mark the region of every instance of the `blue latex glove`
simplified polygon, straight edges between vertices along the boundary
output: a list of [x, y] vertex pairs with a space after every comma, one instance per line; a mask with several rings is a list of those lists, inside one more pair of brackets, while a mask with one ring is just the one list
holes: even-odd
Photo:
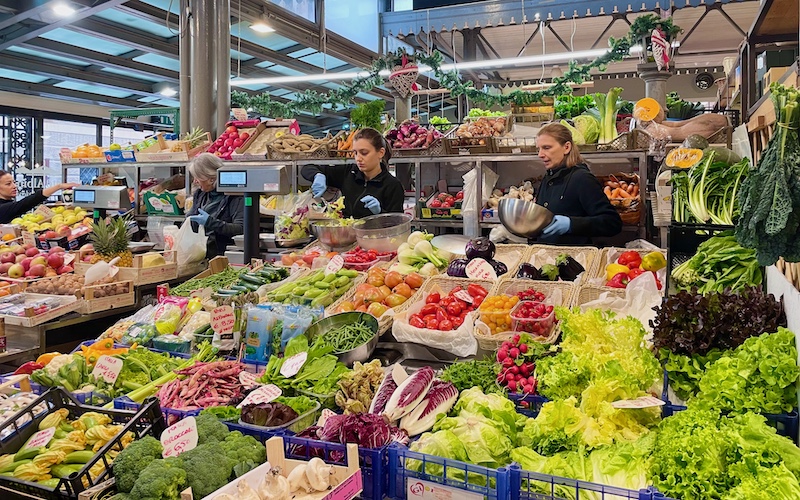
[[556, 236], [565, 234], [569, 232], [571, 225], [571, 221], [569, 217], [560, 215], [555, 215], [552, 221], [543, 231], [543, 236]]
[[380, 214], [381, 210], [380, 202], [376, 198], [372, 196], [364, 196], [360, 201], [364, 203], [366, 208], [374, 214]]
[[317, 173], [314, 178], [311, 188], [312, 193], [313, 197], [318, 198], [322, 196], [325, 192], [327, 190], [326, 177], [323, 173]]
[[209, 218], [209, 214], [201, 209], [198, 210], [199, 214], [197, 215], [189, 216], [189, 220], [198, 224], [199, 225], [205, 226]]

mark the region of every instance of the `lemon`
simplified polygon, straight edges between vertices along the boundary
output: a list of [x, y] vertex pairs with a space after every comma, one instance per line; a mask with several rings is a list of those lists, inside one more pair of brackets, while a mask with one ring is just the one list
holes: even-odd
[[63, 222], [67, 225], [72, 225], [76, 223], [76, 222], [81, 219], [79, 218], [74, 215], [70, 215], [70, 216], [65, 217]]

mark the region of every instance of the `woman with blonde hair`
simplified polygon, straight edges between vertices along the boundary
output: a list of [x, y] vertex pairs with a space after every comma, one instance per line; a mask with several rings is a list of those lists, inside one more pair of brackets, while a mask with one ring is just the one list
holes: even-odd
[[576, 147], [569, 129], [560, 124], [551, 123], [539, 130], [537, 137], [538, 155], [545, 165], [546, 171], [536, 198], [536, 203], [545, 207], [555, 214], [553, 221], [544, 230], [538, 240], [544, 243], [567, 244], [582, 244], [591, 243], [591, 238], [595, 236], [609, 237], [620, 233], [622, 226], [622, 220], [603, 192], [602, 184], [590, 171]]

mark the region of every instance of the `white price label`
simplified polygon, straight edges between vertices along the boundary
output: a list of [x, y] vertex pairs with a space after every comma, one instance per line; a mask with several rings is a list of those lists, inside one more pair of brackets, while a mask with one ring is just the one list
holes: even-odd
[[253, 387], [257, 385], [262, 385], [256, 380], [260, 377], [258, 375], [250, 372], [243, 371], [239, 375], [239, 381], [245, 388], [249, 388]]
[[290, 273], [293, 274], [294, 274], [300, 271], [301, 269], [301, 267], [299, 263], [295, 262], [291, 265], [290, 269]]
[[196, 421], [194, 417], [190, 416], [167, 428], [162, 434], [160, 440], [163, 447], [162, 456], [165, 458], [179, 455], [181, 453], [193, 449], [197, 446], [198, 436]]
[[493, 267], [485, 260], [481, 258], [475, 258], [468, 262], [466, 269], [467, 278], [493, 281], [497, 279], [497, 275]]
[[49, 443], [54, 436], [56, 432], [56, 427], [45, 429], [36, 433], [28, 440], [23, 449], [27, 449], [38, 448], [45, 446]]
[[36, 246], [36, 241], [35, 237], [33, 233], [28, 231], [22, 231], [22, 233], [21, 233], [23, 245], [31, 245]]
[[321, 415], [316, 425], [319, 427], [323, 427], [329, 417], [336, 415], [336, 413], [327, 408], [322, 410]]
[[280, 374], [287, 378], [292, 377], [297, 374], [305, 363], [308, 355], [307, 352], [302, 352], [290, 357], [284, 361], [280, 369]]
[[631, 400], [620, 400], [611, 403], [611, 406], [618, 409], [638, 409], [645, 408], [662, 406], [666, 404], [665, 402], [657, 398], [650, 396], [644, 396]]
[[472, 297], [466, 290], [460, 290], [452, 295], [455, 295], [453, 296], [461, 300], [470, 304], [472, 304], [474, 299]]
[[483, 500], [483, 495], [478, 493], [470, 492], [459, 489], [409, 477], [406, 479], [407, 498], [410, 500]]
[[231, 110], [236, 120], [241, 121], [247, 121], [248, 114], [245, 108], [231, 108]]
[[344, 260], [341, 255], [337, 255], [332, 257], [330, 261], [327, 265], [325, 269], [325, 275], [333, 274], [341, 270], [344, 264]]
[[206, 299], [211, 297], [213, 293], [213, 289], [209, 287], [204, 288], [200, 289], [191, 292], [190, 297], [195, 298]]
[[107, 383], [112, 384], [116, 381], [123, 366], [123, 360], [106, 355], [101, 355], [97, 361], [93, 369], [92, 374], [96, 379], [103, 378]]
[[241, 408], [246, 405], [252, 404], [267, 403], [272, 401], [281, 395], [282, 393], [281, 389], [272, 384], [268, 384], [252, 391], [236, 408]]
[[48, 221], [53, 218], [53, 217], [57, 213], [48, 207], [44, 205], [39, 205], [34, 212], [34, 214], [40, 215], [44, 217], [44, 220]]
[[211, 326], [215, 333], [223, 335], [224, 334], [229, 334], [233, 332], [235, 321], [235, 315], [232, 306], [221, 306], [213, 309], [211, 317]]

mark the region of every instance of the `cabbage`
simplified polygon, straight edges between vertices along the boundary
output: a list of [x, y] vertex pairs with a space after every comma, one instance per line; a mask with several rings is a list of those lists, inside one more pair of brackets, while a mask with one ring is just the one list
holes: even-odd
[[586, 144], [592, 144], [597, 143], [600, 132], [600, 122], [593, 117], [588, 115], [580, 115], [572, 119], [576, 127], [582, 134]]
[[586, 141], [581, 131], [573, 126], [566, 120], [561, 120], [561, 124], [568, 128], [572, 134], [573, 142], [575, 146], [585, 145]]

